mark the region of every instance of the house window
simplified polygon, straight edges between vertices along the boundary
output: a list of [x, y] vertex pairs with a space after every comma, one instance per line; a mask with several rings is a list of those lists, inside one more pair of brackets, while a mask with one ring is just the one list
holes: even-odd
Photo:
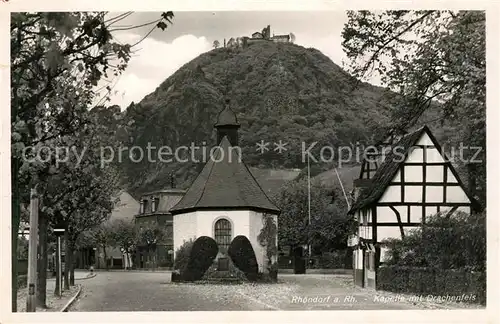
[[215, 223], [214, 232], [215, 240], [218, 245], [221, 252], [227, 252], [227, 250], [230, 244], [231, 240], [231, 223], [226, 219], [220, 219]]
[[173, 224], [167, 224], [166, 227], [166, 238], [168, 239], [172, 239], [173, 237]]
[[148, 211], [148, 200], [144, 199], [143, 202], [143, 212], [141, 213], [147, 213]]
[[140, 214], [144, 214], [145, 211], [144, 206], [144, 200], [141, 200], [140, 203]]

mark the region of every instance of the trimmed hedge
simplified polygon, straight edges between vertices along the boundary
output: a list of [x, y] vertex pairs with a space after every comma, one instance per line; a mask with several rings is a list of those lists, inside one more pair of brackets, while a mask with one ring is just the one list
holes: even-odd
[[236, 267], [246, 274], [246, 276], [249, 281], [256, 281], [258, 278], [258, 265], [255, 253], [250, 242], [247, 237], [240, 235], [234, 238], [230, 245], [228, 250], [228, 254]]
[[382, 290], [400, 293], [409, 293], [426, 295], [458, 297], [464, 294], [475, 296], [474, 302], [484, 304], [486, 303], [486, 274], [483, 272], [472, 272], [464, 270], [450, 270], [434, 268], [423, 268], [399, 266], [383, 266], [378, 269], [377, 273], [376, 288]]
[[195, 240], [192, 246], [188, 263], [184, 271], [180, 269], [182, 279], [186, 281], [193, 281], [200, 280], [208, 269], [209, 269], [217, 255], [218, 251], [218, 246], [215, 240], [207, 236], [201, 236]]

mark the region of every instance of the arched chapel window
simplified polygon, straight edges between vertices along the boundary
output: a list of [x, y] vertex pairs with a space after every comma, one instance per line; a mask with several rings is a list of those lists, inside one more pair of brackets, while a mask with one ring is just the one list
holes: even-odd
[[215, 224], [214, 232], [215, 240], [217, 243], [221, 252], [227, 252], [228, 249], [231, 242], [231, 223], [226, 219], [219, 219]]

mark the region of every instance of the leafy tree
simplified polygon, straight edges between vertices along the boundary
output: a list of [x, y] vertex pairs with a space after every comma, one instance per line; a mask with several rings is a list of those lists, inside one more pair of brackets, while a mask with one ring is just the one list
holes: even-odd
[[213, 45], [214, 48], [216, 49], [220, 47], [220, 42], [218, 40], [214, 40]]
[[458, 146], [461, 142], [467, 147], [482, 147], [480, 154], [475, 158], [479, 163], [472, 160], [476, 153], [476, 149], [466, 149], [463, 158], [456, 162], [467, 169], [469, 189], [485, 204], [486, 177], [485, 126], [486, 63], [485, 50], [485, 11], [400, 11], [375, 12], [366, 11], [348, 11], [348, 20], [342, 33], [343, 39], [343, 48], [349, 59], [350, 71], [357, 77], [362, 78], [377, 73], [388, 87], [400, 95], [393, 98], [396, 108], [389, 129], [397, 130], [410, 128], [424, 114], [438, 107], [441, 111], [441, 116], [436, 116], [443, 126], [452, 123], [459, 125], [447, 144]]
[[175, 254], [174, 267], [175, 270], [180, 270], [178, 271], [182, 273], [186, 268], [189, 261], [189, 259], [192, 247], [194, 243], [193, 239], [188, 240], [190, 241], [185, 241], [177, 250]]
[[137, 244], [146, 247], [148, 258], [148, 263], [153, 270], [156, 266], [156, 251], [157, 245], [161, 243], [166, 237], [166, 232], [164, 227], [155, 223], [154, 225], [148, 225], [138, 230], [138, 235]]
[[130, 256], [137, 244], [138, 235], [137, 232], [137, 228], [132, 221], [121, 220], [117, 220], [112, 223], [112, 230], [113, 240], [118, 248], [123, 249], [123, 251], [129, 259], [129, 265], [131, 262]]
[[107, 254], [107, 248], [115, 245], [114, 238], [113, 230], [112, 225], [106, 222], [94, 228], [90, 233], [91, 238], [93, 243], [102, 250], [104, 259], [105, 265], [106, 270], [110, 270], [109, 269]]
[[29, 243], [27, 239], [23, 236], [21, 236], [18, 241], [17, 254], [17, 258], [20, 259], [28, 259], [28, 245]]
[[282, 212], [278, 218], [278, 234], [279, 246], [294, 246], [306, 244], [311, 244], [317, 252], [323, 252], [330, 251], [337, 248], [345, 248], [347, 243], [347, 238], [351, 230], [351, 221], [346, 217], [347, 209], [344, 202], [339, 199], [332, 203], [332, 190], [327, 188], [321, 184], [312, 182], [311, 187], [311, 222], [309, 225], [308, 214], [308, 198], [307, 179], [289, 182], [276, 196], [274, 200]]
[[[137, 44], [123, 44], [113, 41], [112, 33], [114, 24], [132, 13], [127, 13], [108, 19], [107, 12], [42, 12], [28, 13], [24, 12], [11, 14], [11, 77], [12, 169], [12, 260], [12, 310], [16, 311], [17, 303], [15, 250], [19, 223], [20, 204], [28, 201], [30, 188], [47, 180], [52, 174], [52, 160], [45, 162], [38, 160], [31, 162], [24, 158], [26, 148], [33, 148], [30, 152], [37, 151], [43, 146], [53, 149], [53, 140], [70, 135], [86, 125], [85, 113], [95, 100], [98, 91], [96, 87], [101, 79], [113, 75], [117, 76], [126, 68], [132, 48]], [[172, 12], [166, 12], [154, 23], [156, 28], [164, 29], [173, 16]], [[41, 221], [42, 226], [46, 226], [47, 221]], [[107, 93], [111, 91], [111, 87], [106, 87]]]
[[[65, 136], [51, 141], [56, 142], [56, 147], [71, 147], [73, 152], [79, 152], [74, 154], [66, 152], [65, 160], [59, 163], [55, 162], [52, 173], [42, 185], [45, 193], [42, 208], [45, 218], [49, 217], [53, 226], [63, 226], [66, 230], [66, 251], [65, 256], [68, 269], [64, 274], [64, 281], [67, 289], [74, 281], [73, 257], [76, 250], [76, 242], [79, 235], [86, 230], [99, 225], [108, 217], [114, 206], [112, 197], [118, 190], [119, 174], [114, 165], [101, 165], [101, 148], [108, 146], [117, 147], [114, 138], [114, 134], [107, 129], [106, 122], [112, 122], [99, 119], [103, 118], [92, 110], [86, 117], [88, 122], [84, 128], [75, 132], [73, 136]], [[40, 295], [44, 288], [42, 284], [40, 288]]]

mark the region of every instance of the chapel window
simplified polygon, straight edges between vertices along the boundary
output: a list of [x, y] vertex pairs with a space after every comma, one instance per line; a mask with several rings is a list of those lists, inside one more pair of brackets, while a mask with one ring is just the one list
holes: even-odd
[[231, 223], [226, 219], [219, 219], [215, 224], [214, 232], [215, 240], [218, 245], [220, 251], [225, 253], [228, 249], [231, 242]]

